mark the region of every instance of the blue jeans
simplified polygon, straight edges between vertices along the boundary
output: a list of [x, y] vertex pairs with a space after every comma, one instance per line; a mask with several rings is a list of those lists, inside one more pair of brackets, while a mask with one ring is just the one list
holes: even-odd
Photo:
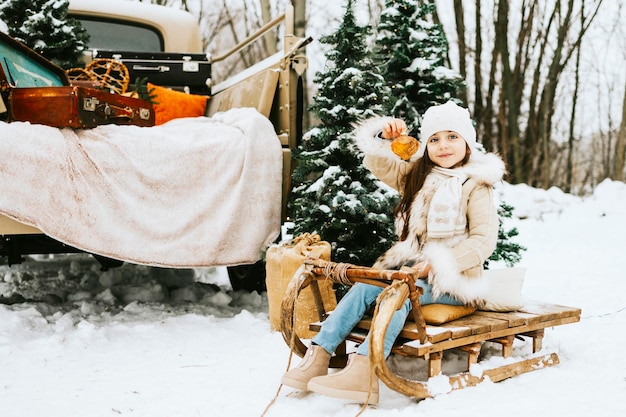
[[[375, 303], [378, 296], [384, 289], [380, 287], [362, 283], [357, 283], [346, 293], [330, 316], [325, 320], [319, 333], [311, 341], [322, 347], [329, 353], [334, 352], [338, 345], [343, 342], [355, 326]], [[384, 346], [385, 357], [388, 357], [395, 341], [401, 331], [412, 308], [411, 302], [408, 298], [402, 307], [395, 312], [391, 320], [385, 337]], [[460, 301], [447, 294], [435, 299], [432, 294], [432, 286], [423, 280], [417, 280], [416, 285], [422, 287], [425, 293], [420, 296], [420, 303], [423, 305], [436, 303], [454, 305], [463, 305]], [[365, 341], [357, 348], [357, 354], [368, 355], [369, 349], [369, 334]]]

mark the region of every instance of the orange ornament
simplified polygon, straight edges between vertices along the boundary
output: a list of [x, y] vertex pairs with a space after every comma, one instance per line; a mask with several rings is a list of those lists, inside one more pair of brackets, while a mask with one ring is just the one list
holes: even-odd
[[416, 138], [406, 135], [400, 135], [394, 139], [391, 143], [391, 148], [394, 153], [404, 160], [409, 160], [417, 151], [419, 147], [419, 143]]

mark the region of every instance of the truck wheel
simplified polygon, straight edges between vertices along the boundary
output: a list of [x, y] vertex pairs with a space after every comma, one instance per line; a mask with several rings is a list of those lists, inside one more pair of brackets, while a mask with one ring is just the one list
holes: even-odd
[[265, 264], [263, 261], [259, 261], [253, 264], [233, 266], [227, 267], [228, 274], [231, 285], [234, 291], [244, 290], [245, 291], [256, 291], [260, 293], [266, 290], [265, 280], [266, 278]]

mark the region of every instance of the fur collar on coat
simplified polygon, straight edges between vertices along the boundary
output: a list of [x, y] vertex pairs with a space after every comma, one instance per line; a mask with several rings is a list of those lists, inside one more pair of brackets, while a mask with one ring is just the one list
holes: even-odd
[[[447, 292], [466, 304], [474, 304], [484, 298], [489, 290], [488, 283], [482, 277], [482, 264], [495, 249], [499, 224], [496, 207], [492, 197], [492, 187], [503, 178], [505, 167], [501, 158], [493, 153], [485, 153], [474, 149], [467, 165], [455, 169], [461, 170], [469, 178], [463, 186], [462, 208], [468, 217], [468, 225], [474, 222], [473, 227], [480, 221], [480, 227], [474, 227], [471, 235], [468, 228], [464, 233], [448, 238], [440, 239], [428, 238], [426, 231], [426, 216], [430, 202], [438, 184], [436, 179], [429, 178], [412, 203], [409, 224], [410, 228], [409, 239], [395, 244], [379, 258], [373, 267], [386, 269], [399, 267], [405, 264], [427, 260], [432, 267], [429, 279], [435, 298]], [[366, 120], [355, 129], [355, 141], [365, 155], [364, 164], [381, 180], [397, 189], [400, 177], [415, 163], [416, 159], [406, 162], [400, 160], [390, 149], [390, 142], [376, 138], [385, 118], [377, 117]], [[472, 205], [474, 212], [467, 212], [469, 198], [475, 199]], [[402, 225], [397, 225], [400, 231]]]

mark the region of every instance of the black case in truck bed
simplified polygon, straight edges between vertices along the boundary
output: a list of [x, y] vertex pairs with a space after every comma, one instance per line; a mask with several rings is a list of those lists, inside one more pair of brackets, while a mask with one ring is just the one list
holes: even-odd
[[135, 84], [138, 79], [146, 78], [150, 83], [180, 90], [184, 90], [194, 94], [210, 94], [211, 64], [207, 55], [199, 53], [146, 52], [135, 52], [108, 50], [96, 50], [94, 58], [108, 58], [120, 61], [128, 68], [131, 84]]

